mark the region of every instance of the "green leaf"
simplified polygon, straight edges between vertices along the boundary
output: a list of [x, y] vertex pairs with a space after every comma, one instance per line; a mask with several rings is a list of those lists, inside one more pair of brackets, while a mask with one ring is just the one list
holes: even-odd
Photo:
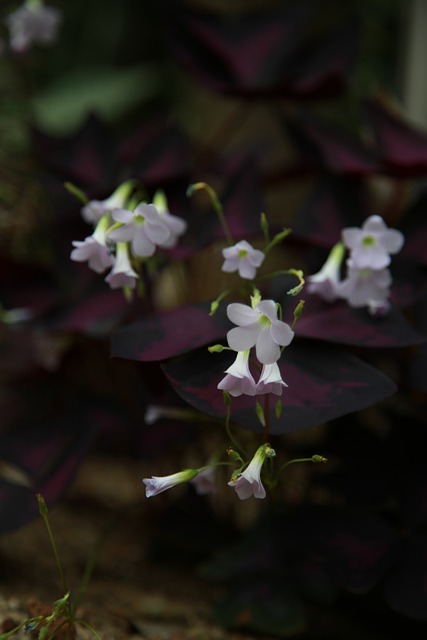
[[140, 65], [132, 68], [99, 67], [87, 68], [77, 68], [48, 86], [33, 99], [31, 104], [36, 125], [43, 130], [55, 134], [66, 134], [74, 130], [81, 125], [89, 113], [93, 113], [110, 122], [121, 116], [137, 104], [150, 99], [160, 91], [159, 70], [155, 65]]

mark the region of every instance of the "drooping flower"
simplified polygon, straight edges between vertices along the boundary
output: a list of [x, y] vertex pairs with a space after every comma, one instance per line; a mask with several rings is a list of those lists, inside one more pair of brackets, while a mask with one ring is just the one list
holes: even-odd
[[84, 241], [73, 241], [72, 243], [75, 248], [71, 251], [70, 257], [73, 261], [82, 262], [88, 262], [89, 267], [94, 271], [98, 273], [102, 273], [108, 268], [114, 265], [115, 259], [111, 253], [106, 241], [106, 231], [109, 223], [108, 214], [100, 219], [92, 235], [87, 237]]
[[156, 208], [159, 214], [160, 219], [166, 226], [170, 233], [170, 237], [166, 240], [160, 243], [156, 243], [163, 248], [172, 248], [176, 246], [181, 235], [183, 235], [187, 229], [187, 222], [181, 218], [170, 213], [168, 207], [166, 196], [162, 190], [157, 190], [153, 197], [153, 204]]
[[224, 372], [227, 374], [220, 382], [216, 388], [227, 391], [232, 397], [237, 397], [241, 395], [247, 395], [254, 396], [256, 393], [256, 386], [255, 381], [249, 369], [249, 359], [250, 349], [244, 351], [238, 352], [234, 363]]
[[123, 208], [132, 190], [134, 184], [134, 180], [128, 180], [120, 185], [109, 197], [103, 200], [90, 200], [81, 210], [81, 214], [84, 220], [89, 223], [96, 224], [101, 217], [117, 208]]
[[267, 495], [261, 479], [261, 473], [262, 467], [266, 458], [274, 457], [276, 455], [274, 449], [271, 448], [269, 444], [263, 444], [257, 450], [252, 460], [243, 472], [233, 475], [228, 485], [234, 487], [238, 497], [242, 500], [247, 499], [253, 495], [255, 498], [262, 499]]
[[378, 269], [380, 270], [365, 268], [359, 269], [350, 258], [348, 261], [348, 269], [347, 276], [342, 282], [339, 288], [339, 296], [345, 299], [351, 307], [357, 308], [367, 306], [374, 308], [386, 304], [390, 294], [390, 286], [392, 282], [392, 278], [389, 269]]
[[279, 367], [276, 362], [272, 364], [264, 365], [263, 366], [260, 378], [256, 386], [256, 393], [259, 395], [268, 393], [272, 393], [278, 396], [282, 396], [283, 387], [289, 386], [283, 381]]
[[281, 355], [280, 347], [288, 346], [294, 337], [294, 333], [288, 324], [278, 319], [276, 304], [273, 300], [263, 300], [254, 304], [254, 308], [241, 303], [232, 303], [227, 306], [227, 317], [238, 326], [227, 333], [227, 338], [230, 348], [236, 351], [245, 351], [256, 345], [256, 354], [259, 361], [263, 364], [271, 364], [277, 361]]
[[129, 257], [128, 250], [128, 246], [126, 243], [118, 242], [116, 246], [116, 258], [112, 271], [106, 276], [105, 280], [112, 289], [123, 288], [127, 288], [134, 289], [136, 285], [136, 281], [139, 277], [132, 267]]
[[362, 228], [350, 227], [342, 230], [342, 239], [344, 244], [351, 251], [351, 259], [354, 265], [360, 269], [383, 269], [389, 265], [391, 261], [390, 254], [396, 254], [402, 248], [404, 241], [404, 237], [402, 233], [395, 229], [389, 229], [382, 218], [377, 215], [372, 215], [363, 223]]
[[238, 271], [241, 278], [248, 279], [253, 279], [256, 274], [256, 270], [262, 263], [266, 255], [262, 251], [254, 249], [247, 241], [243, 240], [238, 242], [234, 245], [223, 249], [222, 254], [225, 260], [222, 266], [222, 271], [227, 272], [233, 272]]
[[166, 224], [162, 221], [156, 208], [153, 204], [139, 204], [134, 211], [119, 208], [112, 211], [112, 216], [115, 221], [121, 223], [121, 226], [110, 231], [109, 238], [117, 242], [130, 242], [131, 246], [132, 252], [136, 257], [148, 257], [153, 255], [156, 249], [156, 245], [160, 245], [170, 239], [171, 234]]
[[190, 481], [199, 473], [199, 469], [186, 469], [176, 473], [163, 477], [153, 476], [150, 478], [144, 478], [143, 481], [146, 487], [146, 497], [150, 498], [178, 485]]
[[210, 466], [201, 470], [195, 477], [190, 480], [190, 484], [193, 485], [195, 490], [198, 495], [207, 495], [215, 493], [216, 489], [215, 478], [215, 466]]
[[344, 256], [345, 249], [343, 244], [339, 241], [332, 249], [327, 259], [322, 267], [318, 272], [307, 277], [307, 291], [310, 293], [315, 293], [328, 302], [332, 302], [338, 298], [338, 290], [340, 282], [340, 273], [342, 260]]
[[29, 49], [32, 44], [50, 45], [56, 38], [57, 34], [62, 18], [61, 13], [57, 8], [45, 6], [41, 0], [28, 0], [24, 4], [6, 17], [4, 21], [10, 32], [10, 46], [13, 51], [17, 53], [21, 53]]

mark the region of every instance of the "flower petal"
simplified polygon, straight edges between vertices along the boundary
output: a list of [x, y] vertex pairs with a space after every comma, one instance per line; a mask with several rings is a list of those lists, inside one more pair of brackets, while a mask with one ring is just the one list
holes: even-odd
[[269, 328], [262, 328], [259, 333], [258, 338], [256, 342], [256, 354], [259, 361], [263, 364], [271, 364], [275, 362], [279, 359], [281, 354], [280, 347], [273, 340], [271, 336]]
[[254, 310], [250, 307], [241, 303], [230, 303], [227, 308], [227, 315], [230, 320], [235, 324], [242, 327], [247, 326], [258, 321], [259, 317], [258, 312]]

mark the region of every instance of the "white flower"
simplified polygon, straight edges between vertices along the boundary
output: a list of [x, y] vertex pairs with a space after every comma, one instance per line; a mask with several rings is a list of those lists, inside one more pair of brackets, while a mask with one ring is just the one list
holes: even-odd
[[233, 475], [231, 480], [227, 485], [234, 487], [238, 497], [242, 500], [247, 499], [253, 495], [256, 498], [261, 499], [265, 498], [266, 494], [264, 487], [261, 480], [261, 471], [265, 458], [276, 456], [275, 451], [271, 448], [269, 444], [264, 444], [259, 447], [250, 463], [244, 471], [236, 476]]
[[197, 469], [186, 469], [171, 475], [160, 477], [154, 476], [150, 478], [144, 478], [143, 482], [146, 486], [146, 497], [148, 498], [159, 494], [179, 484], [187, 482], [193, 479], [199, 472]]
[[261, 394], [272, 393], [278, 396], [282, 395], [283, 388], [288, 386], [282, 379], [280, 369], [276, 362], [272, 364], [263, 365], [263, 367], [260, 378], [256, 386], [256, 393]]
[[108, 225], [108, 216], [104, 216], [98, 223], [92, 235], [88, 237], [83, 241], [73, 241], [72, 243], [75, 248], [71, 251], [70, 257], [73, 261], [82, 262], [88, 262], [89, 267], [97, 273], [101, 273], [114, 264], [115, 260], [108, 247], [106, 241], [106, 232]]
[[342, 234], [342, 238], [344, 243], [351, 253], [351, 258], [355, 266], [361, 269], [367, 268], [379, 270], [386, 267], [391, 263], [390, 254], [395, 254], [402, 248], [404, 241], [404, 237], [402, 233], [395, 229], [388, 229], [382, 218], [377, 215], [372, 215], [363, 223], [362, 228], [352, 227], [343, 229]]
[[128, 248], [127, 244], [119, 242], [116, 246], [116, 259], [113, 268], [104, 280], [109, 284], [110, 288], [114, 289], [127, 287], [131, 289], [134, 289], [136, 285], [136, 281], [139, 277], [132, 267], [129, 259]]
[[123, 209], [116, 209], [112, 211], [112, 216], [115, 221], [122, 223], [122, 226], [112, 230], [109, 234], [109, 238], [115, 241], [122, 242], [130, 242], [133, 254], [138, 257], [148, 257], [154, 254], [156, 246], [168, 241], [171, 237], [171, 233], [165, 223], [161, 220], [158, 212], [156, 208], [153, 204], [139, 204], [134, 211]]
[[345, 249], [343, 243], [337, 243], [332, 249], [326, 261], [319, 272], [307, 277], [307, 291], [318, 295], [328, 302], [333, 302], [338, 296], [338, 290], [340, 282], [340, 275], [341, 265]]
[[49, 45], [55, 40], [61, 20], [61, 13], [57, 8], [45, 6], [41, 1], [37, 2], [33, 1], [28, 1], [6, 17], [4, 21], [10, 32], [10, 46], [12, 50], [18, 53], [24, 52], [33, 44]]
[[206, 495], [210, 494], [215, 493], [216, 489], [215, 478], [215, 467], [213, 466], [201, 470], [195, 477], [190, 480], [190, 484], [193, 485], [195, 490], [198, 495]]
[[222, 266], [222, 271], [227, 272], [233, 272], [238, 271], [241, 278], [248, 279], [253, 279], [256, 274], [256, 270], [262, 263], [266, 255], [262, 251], [254, 249], [247, 241], [243, 240], [238, 242], [234, 245], [223, 249], [222, 254], [225, 260]]
[[236, 303], [228, 304], [227, 313], [229, 319], [238, 326], [227, 333], [227, 338], [230, 348], [236, 351], [245, 351], [255, 345], [257, 358], [263, 364], [271, 364], [277, 361], [281, 355], [280, 346], [288, 346], [295, 335], [292, 329], [284, 322], [277, 318], [276, 303], [272, 300], [262, 300], [252, 308], [247, 305]]
[[367, 268], [359, 269], [350, 258], [348, 261], [348, 271], [346, 279], [342, 281], [339, 290], [340, 297], [345, 299], [351, 307], [360, 308], [358, 307], [369, 306], [373, 309], [384, 305], [388, 299], [390, 294], [390, 286], [392, 282], [392, 278], [389, 269], [384, 269], [376, 270]]
[[154, 195], [153, 200], [153, 204], [156, 208], [159, 214], [160, 219], [167, 227], [170, 233], [169, 239], [157, 244], [161, 247], [166, 248], [173, 248], [177, 243], [181, 235], [184, 234], [187, 229], [187, 222], [178, 216], [173, 215], [169, 212], [166, 197], [163, 191], [159, 190]]
[[231, 396], [236, 397], [242, 395], [247, 395], [254, 396], [256, 393], [256, 388], [255, 381], [249, 369], [249, 359], [250, 349], [238, 353], [234, 362], [225, 372], [227, 374], [220, 382], [217, 387], [219, 389], [226, 390]]
[[128, 180], [120, 185], [109, 197], [103, 200], [90, 200], [81, 210], [81, 215], [86, 222], [95, 224], [107, 213], [111, 213], [113, 209], [125, 207], [124, 206], [132, 190], [134, 184], [134, 180]]

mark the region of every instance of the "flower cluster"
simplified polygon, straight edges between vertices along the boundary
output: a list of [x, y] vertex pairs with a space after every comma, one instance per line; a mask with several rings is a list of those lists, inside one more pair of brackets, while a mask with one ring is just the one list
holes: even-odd
[[73, 241], [74, 248], [71, 253], [71, 259], [80, 262], [87, 262], [90, 268], [98, 273], [111, 269], [105, 279], [112, 289], [122, 288], [126, 290], [134, 290], [139, 275], [137, 271], [140, 264], [155, 253], [156, 248], [171, 248], [177, 243], [179, 238], [186, 230], [186, 222], [168, 211], [166, 197], [160, 190], [155, 194], [152, 203], [140, 202], [133, 202], [129, 197], [133, 188], [133, 181], [128, 181], [119, 186], [110, 197], [102, 201], [94, 200], [87, 203], [82, 209], [81, 213], [84, 220], [95, 227], [93, 233], [82, 241]]
[[[364, 223], [362, 228], [353, 227], [342, 229], [342, 241], [333, 247], [325, 263], [319, 272], [308, 277], [308, 291], [319, 295], [326, 300], [331, 302], [339, 298], [345, 299], [352, 308], [367, 307], [370, 314], [374, 315], [387, 313], [390, 306], [389, 300], [392, 281], [391, 273], [388, 267], [391, 261], [391, 256], [399, 252], [404, 242], [404, 236], [400, 231], [388, 228], [380, 216], [372, 215]], [[341, 265], [346, 249], [350, 252], [346, 262], [347, 270], [346, 277], [341, 280]]]
[[10, 33], [10, 47], [13, 52], [20, 53], [27, 51], [33, 44], [46, 45], [52, 44], [56, 38], [57, 34], [62, 18], [61, 13], [57, 8], [45, 6], [42, 0], [27, 0], [24, 4], [7, 16], [4, 21]]
[[[252, 297], [252, 306], [239, 303], [232, 303], [227, 306], [227, 316], [236, 326], [227, 333], [227, 339], [230, 349], [238, 352], [233, 364], [225, 371], [226, 375], [218, 384], [218, 388], [228, 392], [232, 396], [248, 395], [253, 396], [261, 394], [271, 393], [280, 396], [286, 384], [282, 379], [279, 367], [277, 363], [281, 354], [281, 348], [288, 346], [294, 337], [294, 333], [290, 326], [277, 317], [277, 306], [274, 300], [261, 300], [258, 293]], [[257, 384], [249, 368], [250, 349], [255, 346], [256, 359], [262, 368]]]

